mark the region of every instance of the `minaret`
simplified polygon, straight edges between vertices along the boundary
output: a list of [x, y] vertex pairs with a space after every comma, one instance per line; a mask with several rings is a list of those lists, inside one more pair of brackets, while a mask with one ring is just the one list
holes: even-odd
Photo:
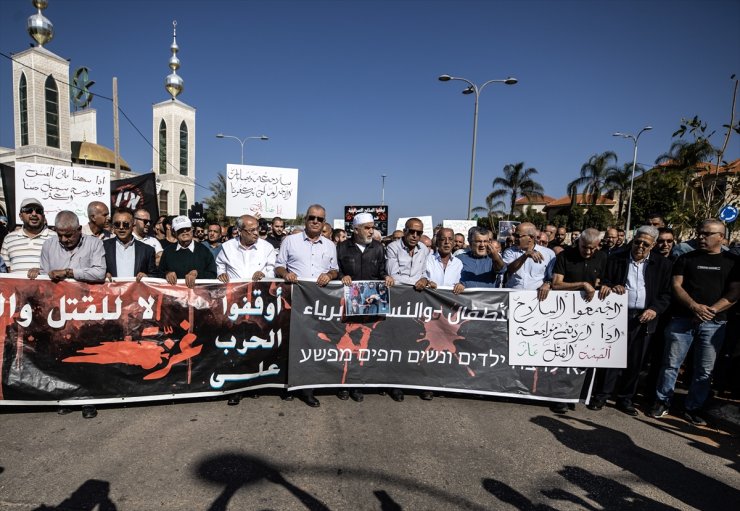
[[69, 64], [67, 60], [56, 55], [43, 47], [54, 37], [53, 24], [41, 12], [48, 7], [48, 0], [32, 0], [37, 13], [30, 16], [27, 22], [27, 31], [38, 45], [12, 56], [15, 146], [16, 161], [36, 163], [48, 163], [71, 166], [69, 87]]
[[179, 50], [176, 39], [176, 30], [177, 22], [173, 20], [173, 40], [170, 47], [171, 53], [169, 67], [172, 72], [165, 78], [165, 88], [172, 98], [153, 105], [153, 143], [154, 147], [152, 171], [156, 174], [161, 186], [159, 201], [161, 214], [177, 215], [186, 213], [195, 200], [195, 109], [177, 99], [184, 89], [184, 80], [177, 74], [180, 64], [177, 54]]

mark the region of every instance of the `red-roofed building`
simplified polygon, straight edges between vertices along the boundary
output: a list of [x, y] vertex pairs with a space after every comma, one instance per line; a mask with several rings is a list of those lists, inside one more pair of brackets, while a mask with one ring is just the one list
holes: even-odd
[[[523, 197], [517, 200], [515, 204], [515, 213], [520, 214], [530, 208], [536, 212], [545, 214], [548, 220], [566, 211], [570, 208], [572, 201], [571, 196], [567, 195], [557, 199], [546, 195], [541, 199], [531, 201]], [[602, 195], [597, 202], [596, 207], [606, 207], [613, 215], [617, 215], [618, 203], [614, 200]], [[591, 195], [579, 194], [576, 197], [576, 205], [586, 208], [591, 207]]]
[[547, 204], [548, 204], [556, 199], [547, 195], [543, 195], [542, 199], [534, 199], [530, 200], [525, 197], [522, 197], [516, 200], [514, 208], [514, 214], [520, 215], [530, 208], [535, 212], [542, 213]]

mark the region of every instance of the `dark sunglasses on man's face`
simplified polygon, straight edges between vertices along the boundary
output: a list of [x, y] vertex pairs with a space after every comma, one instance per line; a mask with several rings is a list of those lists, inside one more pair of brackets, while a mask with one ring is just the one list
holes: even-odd
[[176, 234], [179, 235], [183, 233], [188, 233], [192, 231], [192, 228], [190, 227], [185, 227], [187, 228], [182, 228], [178, 230], [177, 230]]
[[34, 213], [42, 215], [44, 214], [44, 210], [43, 207], [39, 206], [28, 206], [21, 209], [21, 213], [28, 214]]
[[409, 228], [405, 229], [405, 232], [411, 235], [414, 235], [419, 236], [423, 235], [423, 231], [422, 230], [408, 229]]
[[147, 219], [146, 219], [135, 217], [135, 221], [136, 220], [140, 221], [146, 225], [147, 225], [151, 224], [151, 220]]
[[307, 221], [314, 221], [322, 223], [325, 221], [325, 218], [320, 216], [310, 215], [309, 215], [305, 218], [307, 218]]
[[131, 226], [130, 222], [124, 221], [116, 221], [118, 222], [113, 222], [113, 226], [118, 229], [129, 229]]

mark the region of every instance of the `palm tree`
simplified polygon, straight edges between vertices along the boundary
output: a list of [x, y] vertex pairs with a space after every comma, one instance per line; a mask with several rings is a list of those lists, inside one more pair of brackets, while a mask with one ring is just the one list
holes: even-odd
[[522, 196], [530, 200], [542, 199], [544, 192], [543, 187], [533, 179], [533, 175], [537, 174], [537, 170], [533, 168], [524, 169], [524, 161], [519, 163], [506, 165], [503, 169], [504, 177], [496, 177], [493, 182], [493, 191], [486, 197], [486, 204], [495, 204], [497, 200], [508, 198], [509, 206], [508, 218], [513, 215], [515, 204], [517, 199]]
[[494, 229], [494, 218], [500, 218], [506, 215], [505, 206], [504, 201], [496, 200], [489, 195], [486, 199], [486, 207], [479, 206], [472, 209], [472, 213], [484, 213], [487, 217], [489, 221], [489, 224], [492, 230]]
[[581, 187], [583, 187], [583, 194], [591, 196], [591, 205], [595, 206], [602, 194], [607, 188], [607, 177], [617, 161], [617, 155], [612, 151], [606, 151], [600, 154], [594, 154], [589, 159], [581, 168], [580, 177], [568, 184], [568, 189], [571, 193]]
[[[613, 200], [618, 193], [618, 214], [617, 218], [621, 219], [624, 211], [624, 207], [627, 202], [629, 195], [630, 186], [632, 182], [632, 163], [625, 163], [621, 169], [617, 167], [612, 167], [609, 172], [606, 178], [607, 193]], [[635, 175], [640, 175], [644, 172], [644, 168], [640, 165], [635, 165]]]
[[226, 217], [226, 179], [224, 173], [217, 173], [216, 180], [209, 184], [209, 190], [211, 191], [212, 195], [204, 199], [204, 203], [206, 204], [209, 218], [213, 221], [217, 221], [222, 224]]
[[682, 202], [685, 206], [686, 198], [686, 193], [694, 173], [702, 168], [701, 164], [707, 162], [716, 154], [716, 150], [712, 146], [707, 139], [702, 138], [692, 142], [688, 142], [680, 140], [673, 143], [670, 148], [669, 152], [659, 156], [656, 160], [656, 164], [661, 165], [664, 170], [671, 171], [675, 171], [682, 175], [684, 180], [684, 185]]

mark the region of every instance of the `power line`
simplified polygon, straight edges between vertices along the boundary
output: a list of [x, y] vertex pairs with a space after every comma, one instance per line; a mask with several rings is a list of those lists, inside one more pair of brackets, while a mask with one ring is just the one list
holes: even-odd
[[[142, 132], [119, 105], [118, 110], [128, 122], [141, 137], [152, 149], [159, 158], [160, 153], [156, 147], [152, 143]], [[5, 58], [41, 75], [46, 77], [46, 74], [13, 58], [13, 57], [2, 52], [0, 52], [0, 56], [5, 57]], [[104, 95], [88, 91], [93, 97], [97, 97], [111, 102], [112, 104], [113, 99]], [[80, 88], [63, 80], [57, 80], [62, 84], [72, 88], [76, 90], [80, 90]], [[165, 162], [176, 172], [180, 171], [177, 167], [167, 159], [165, 154]], [[210, 188], [204, 186], [198, 183], [194, 180], [194, 185], [210, 192]]]

